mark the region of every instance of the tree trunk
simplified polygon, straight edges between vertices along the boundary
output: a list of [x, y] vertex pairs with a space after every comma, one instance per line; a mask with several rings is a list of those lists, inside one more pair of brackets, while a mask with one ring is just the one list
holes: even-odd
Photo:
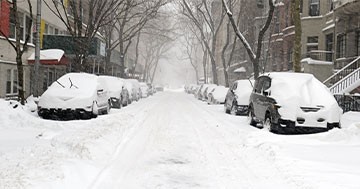
[[207, 51], [205, 48], [203, 55], [203, 69], [204, 79], [204, 83], [207, 83], [207, 79], [208, 81], [207, 76], [206, 66], [207, 64], [207, 60], [208, 54], [207, 56]]
[[137, 37], [137, 39], [135, 49], [135, 60], [134, 67], [132, 69], [132, 73], [133, 77], [135, 75], [136, 67], [138, 63], [139, 51], [139, 45], [141, 33], [139, 30]]
[[292, 14], [294, 22], [295, 27], [295, 31], [294, 50], [294, 55], [293, 66], [294, 72], [301, 72], [301, 36], [302, 30], [301, 26], [300, 9], [300, 0], [292, 0]]
[[229, 87], [229, 78], [227, 69], [226, 60], [225, 56], [227, 48], [229, 44], [230, 38], [230, 22], [227, 23], [226, 34], [226, 40], [221, 53], [221, 56], [223, 69], [225, 81], [225, 86], [228, 87]]
[[218, 84], [218, 79], [216, 65], [215, 55], [216, 51], [216, 46], [217, 42], [216, 35], [213, 35], [212, 43], [212, 47], [211, 52], [209, 52], [211, 60], [211, 64], [213, 79], [213, 83], [218, 85], [219, 83]]

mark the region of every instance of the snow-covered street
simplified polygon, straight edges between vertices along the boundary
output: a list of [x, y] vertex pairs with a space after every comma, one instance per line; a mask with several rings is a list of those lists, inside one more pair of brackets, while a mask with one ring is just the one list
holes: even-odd
[[350, 112], [344, 115], [342, 121], [343, 129], [335, 129], [324, 133], [308, 135], [277, 135], [249, 126], [246, 117], [225, 114], [222, 105], [208, 105], [181, 91], [166, 91], [155, 95], [118, 110], [113, 108], [109, 115], [104, 115], [92, 120], [64, 121], [50, 121], [39, 118], [35, 112], [30, 113], [31, 107], [14, 108], [6, 101], [0, 100], [0, 140], [0, 188], [132, 188], [237, 188], [360, 188], [360, 113]]

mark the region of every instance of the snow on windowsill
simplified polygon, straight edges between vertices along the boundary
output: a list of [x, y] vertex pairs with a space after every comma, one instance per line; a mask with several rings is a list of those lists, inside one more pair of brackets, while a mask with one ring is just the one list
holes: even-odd
[[[35, 47], [36, 46], [32, 43], [27, 43], [27, 46], [31, 47]], [[10, 41], [15, 42], [16, 42], [16, 39], [13, 38], [9, 38]], [[5, 37], [1, 36], [0, 35], [0, 39], [7, 40]], [[23, 46], [25, 42], [22, 40], [20, 40], [20, 42]]]

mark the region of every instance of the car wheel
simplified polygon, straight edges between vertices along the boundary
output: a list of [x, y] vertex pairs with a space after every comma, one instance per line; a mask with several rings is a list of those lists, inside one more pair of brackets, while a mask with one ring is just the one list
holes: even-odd
[[230, 112], [231, 115], [237, 115], [237, 106], [235, 101], [234, 101], [231, 107]]
[[277, 124], [272, 122], [274, 121], [273, 120], [271, 116], [270, 115], [266, 115], [265, 121], [263, 123], [263, 129], [265, 129], [271, 132], [277, 133], [279, 132], [279, 128]]
[[225, 113], [230, 114], [230, 110], [227, 108], [227, 104], [225, 100], [224, 107], [224, 109]]
[[253, 112], [252, 108], [249, 108], [248, 112], [248, 116], [247, 121], [248, 119], [248, 124], [252, 126], [257, 126], [257, 123], [254, 118], [255, 117]]

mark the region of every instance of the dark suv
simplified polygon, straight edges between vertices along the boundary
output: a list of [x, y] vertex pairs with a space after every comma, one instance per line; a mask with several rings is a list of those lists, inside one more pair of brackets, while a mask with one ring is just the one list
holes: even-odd
[[297, 73], [277, 73], [275, 72], [262, 75], [256, 79], [254, 87], [250, 97], [249, 106], [249, 124], [255, 126], [259, 123], [262, 123], [263, 127], [274, 132], [281, 132], [285, 131], [292, 132], [306, 132], [310, 130], [321, 131], [331, 129], [335, 127], [339, 127], [340, 118], [342, 111], [333, 96], [326, 87], [311, 74]]

